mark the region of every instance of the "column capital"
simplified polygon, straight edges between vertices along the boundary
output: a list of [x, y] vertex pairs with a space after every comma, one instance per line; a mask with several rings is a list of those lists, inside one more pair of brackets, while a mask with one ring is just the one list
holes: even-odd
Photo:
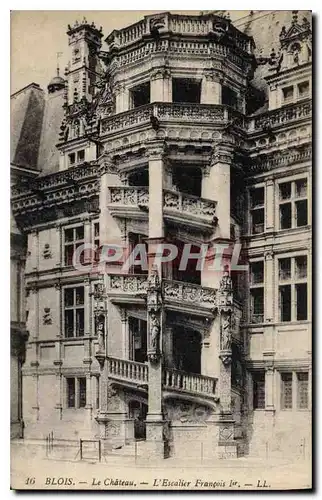
[[212, 166], [218, 163], [231, 164], [233, 160], [233, 148], [231, 145], [225, 144], [218, 144], [220, 145], [214, 147], [210, 158], [210, 166]]
[[99, 163], [98, 174], [98, 176], [101, 176], [106, 173], [116, 174], [118, 173], [118, 169], [113, 160], [111, 156], [107, 154], [104, 154]]
[[274, 253], [272, 249], [267, 249], [265, 250], [264, 251], [264, 257], [265, 261], [270, 260], [272, 260], [274, 255]]
[[166, 146], [165, 141], [161, 140], [153, 140], [145, 143], [146, 150], [146, 154], [149, 160], [159, 160], [163, 159], [166, 151]]
[[152, 70], [150, 77], [151, 80], [153, 81], [153, 80], [169, 78], [171, 77], [171, 73], [169, 68], [165, 67], [160, 67]]
[[221, 71], [215, 70], [211, 68], [212, 69], [205, 69], [203, 73], [204, 78], [208, 81], [214, 81], [212, 82], [222, 83], [223, 79]]

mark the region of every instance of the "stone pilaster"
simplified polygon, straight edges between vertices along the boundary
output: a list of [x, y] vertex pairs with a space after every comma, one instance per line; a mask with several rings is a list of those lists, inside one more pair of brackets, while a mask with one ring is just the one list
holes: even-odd
[[265, 213], [265, 218], [266, 224], [265, 231], [267, 232], [274, 231], [274, 214], [275, 210], [274, 189], [274, 182], [272, 178], [270, 178], [266, 180]]
[[274, 316], [274, 287], [275, 283], [274, 274], [274, 255], [272, 249], [269, 248], [264, 251], [264, 269], [265, 291], [264, 295], [265, 297], [264, 312], [265, 322], [273, 322]]
[[126, 308], [122, 308], [120, 313], [121, 317], [121, 334], [122, 358], [125, 359], [130, 359], [130, 343], [129, 338], [128, 317], [127, 310]]
[[63, 306], [62, 301], [63, 300], [62, 295], [63, 295], [62, 290], [61, 284], [58, 280], [55, 285], [56, 295], [56, 319], [57, 329], [55, 345], [55, 359], [53, 363], [55, 367], [56, 376], [57, 394], [57, 401], [55, 407], [58, 411], [58, 418], [62, 420], [63, 404], [63, 380], [62, 373], [61, 369], [63, 364], [62, 353], [62, 346], [61, 339], [63, 338], [62, 321], [62, 310]]
[[[84, 241], [85, 245], [90, 245], [93, 243], [92, 234], [92, 229], [91, 218], [89, 217], [85, 217], [84, 219], [83, 217], [84, 231]], [[83, 253], [84, 257], [84, 264], [90, 264], [92, 261], [93, 253], [91, 249], [87, 248]]]
[[61, 223], [56, 223], [56, 227], [55, 225], [57, 236], [57, 243], [56, 262], [56, 267], [59, 268], [61, 267], [63, 263], [62, 261], [63, 257], [62, 240], [62, 231], [63, 231]]
[[164, 326], [163, 345], [164, 365], [169, 368], [175, 368], [174, 364], [173, 343], [173, 327], [169, 325]]
[[116, 114], [119, 113], [126, 111], [129, 109], [129, 91], [123, 83], [120, 83], [115, 85], [115, 89], [114, 89], [116, 97]]
[[87, 279], [84, 279], [84, 335], [88, 337], [91, 333], [91, 329], [90, 320], [92, 311], [91, 308], [91, 283], [89, 278], [85, 278]]
[[222, 90], [221, 79], [220, 75], [212, 70], [206, 70], [203, 76], [201, 90], [201, 104], [222, 104]]
[[150, 89], [151, 94], [150, 101], [153, 102], [171, 102], [172, 98], [171, 75], [169, 69], [164, 67], [162, 68], [157, 68], [152, 72], [151, 77], [151, 91]]

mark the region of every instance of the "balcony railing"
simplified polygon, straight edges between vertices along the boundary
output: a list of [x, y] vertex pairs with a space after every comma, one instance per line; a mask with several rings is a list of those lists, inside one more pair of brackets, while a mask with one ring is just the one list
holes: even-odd
[[151, 23], [157, 21], [161, 32], [165, 33], [169, 32], [174, 34], [195, 35], [207, 35], [213, 31], [218, 32], [218, 20], [219, 22], [219, 29], [221, 28], [220, 34], [224, 33], [229, 36], [240, 49], [251, 53], [252, 47], [248, 36], [239, 31], [232, 26], [227, 26], [228, 30], [226, 31], [225, 21], [214, 15], [199, 16], [189, 15], [179, 15], [166, 12], [147, 17], [132, 25], [119, 30], [115, 30], [107, 37], [107, 43], [110, 50], [117, 48], [124, 47], [133, 43], [139, 40], [145, 35], [150, 34], [151, 28]]
[[166, 369], [164, 373], [164, 382], [163, 384], [165, 389], [175, 390], [182, 391], [186, 391], [197, 394], [213, 396], [215, 395], [217, 379], [210, 377], [202, 375], [196, 374], [192, 374], [185, 372], [173, 369]]
[[221, 124], [227, 122], [231, 119], [236, 118], [236, 112], [227, 106], [219, 105], [202, 104], [194, 103], [174, 103], [158, 102], [141, 106], [137, 108], [104, 118], [101, 125], [101, 133], [117, 132], [134, 127], [136, 128], [140, 125], [145, 125], [150, 124], [150, 119], [151, 115], [157, 117], [160, 121], [196, 123], [196, 122], [212, 124], [217, 123]]
[[163, 280], [163, 295], [165, 300], [188, 304], [193, 304], [194, 306], [198, 306], [205, 307], [211, 309], [216, 307], [216, 289], [204, 287], [188, 283], [170, 280]]
[[275, 127], [287, 123], [298, 120], [302, 118], [308, 118], [312, 116], [312, 105], [311, 100], [306, 100], [297, 103], [293, 103], [260, 115], [258, 118], [254, 118], [250, 122], [250, 131], [253, 127], [254, 130], [264, 129], [268, 127]]
[[86, 179], [97, 176], [97, 165], [86, 163], [79, 166], [70, 168], [70, 169], [53, 173], [45, 176], [38, 177], [29, 181], [29, 182], [18, 184], [11, 187], [11, 194], [12, 198], [26, 195], [36, 190], [41, 190], [54, 189], [58, 187], [70, 184], [76, 181], [80, 181]]
[[149, 191], [148, 187], [138, 187], [121, 186], [117, 187], [110, 187], [110, 205], [120, 205], [128, 207], [148, 206], [149, 202]]
[[[163, 294], [164, 300], [181, 304], [192, 305], [212, 309], [216, 307], [216, 297], [217, 293], [216, 289], [201, 286], [189, 283], [171, 280], [163, 280], [162, 283]], [[148, 285], [148, 276], [144, 274], [135, 274], [131, 275], [119, 274], [110, 274], [109, 276], [108, 293], [113, 294], [138, 294], [138, 295], [146, 293]]]
[[108, 368], [109, 376], [128, 381], [142, 383], [148, 383], [148, 367], [146, 364], [133, 361], [116, 358], [108, 357]]
[[217, 202], [208, 200], [194, 196], [170, 190], [164, 190], [164, 208], [165, 212], [170, 211], [177, 213], [192, 215], [199, 217], [208, 218], [211, 222], [215, 215]]

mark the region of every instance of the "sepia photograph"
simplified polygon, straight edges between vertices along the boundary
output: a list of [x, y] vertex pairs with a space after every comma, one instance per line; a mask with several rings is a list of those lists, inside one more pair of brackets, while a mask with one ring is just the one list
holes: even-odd
[[10, 95], [10, 479], [11, 490], [170, 491], [240, 491], [311, 490], [312, 482], [312, 10], [71, 11], [13, 10], [11, 14]]

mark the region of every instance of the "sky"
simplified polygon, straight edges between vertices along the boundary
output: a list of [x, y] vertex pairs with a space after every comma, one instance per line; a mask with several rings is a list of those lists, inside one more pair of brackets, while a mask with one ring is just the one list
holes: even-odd
[[[81, 21], [85, 15], [88, 22], [94, 21], [97, 27], [103, 26], [104, 39], [114, 29], [119, 29], [138, 21], [145, 15], [152, 14], [159, 11], [146, 10], [136, 11], [78, 11], [74, 10], [66, 11], [17, 11], [11, 11], [11, 94], [19, 90], [32, 82], [38, 83], [45, 90], [52, 77], [56, 75], [57, 59], [57, 53], [63, 53], [59, 58], [59, 64], [62, 76], [68, 60], [68, 39], [66, 33], [68, 24], [73, 25], [76, 20]], [[241, 17], [241, 13], [247, 11], [235, 11], [231, 16], [232, 21], [235, 17]], [[197, 14], [201, 11], [173, 11], [173, 13], [184, 13]]]
[[151, 14], [156, 11], [12, 11], [11, 16], [11, 94], [17, 91], [32, 82], [38, 83], [42, 88], [46, 88], [51, 78], [56, 74], [57, 58], [57, 52], [62, 52], [59, 62], [62, 76], [68, 60], [68, 38], [66, 34], [68, 24], [73, 25], [76, 19], [80, 21], [85, 17], [91, 24], [93, 20], [97, 27], [103, 26], [104, 39], [114, 29], [118, 29], [138, 21], [145, 15]]

